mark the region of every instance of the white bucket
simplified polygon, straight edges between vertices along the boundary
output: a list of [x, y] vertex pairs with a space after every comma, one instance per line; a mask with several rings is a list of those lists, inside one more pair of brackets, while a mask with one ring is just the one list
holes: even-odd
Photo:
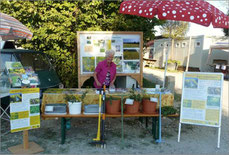
[[81, 114], [81, 102], [68, 102], [69, 110], [69, 114]]

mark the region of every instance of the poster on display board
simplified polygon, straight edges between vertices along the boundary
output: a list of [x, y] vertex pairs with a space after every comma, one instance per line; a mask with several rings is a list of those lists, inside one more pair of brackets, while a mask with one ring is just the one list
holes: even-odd
[[[223, 78], [224, 78], [222, 73], [215, 73], [195, 72], [185, 72], [183, 76], [183, 84], [181, 104], [180, 121], [179, 128], [178, 141], [179, 143], [180, 137], [181, 123], [188, 124], [199, 125], [203, 126], [218, 127], [219, 129], [219, 133], [220, 135], [221, 120], [222, 104], [223, 82]], [[218, 139], [218, 148], [219, 146], [219, 137]]]
[[107, 50], [111, 50], [111, 49], [115, 51], [114, 59], [113, 61], [117, 66], [117, 73], [140, 73], [140, 59], [141, 61], [140, 46], [141, 36], [138, 34], [120, 34], [104, 33], [100, 34], [96, 33], [90, 33], [92, 34], [84, 33], [86, 34], [81, 34], [79, 35], [80, 45], [80, 66], [81, 74], [90, 74], [94, 72], [95, 68], [100, 61], [105, 60], [105, 53]]
[[11, 132], [16, 132], [30, 129], [39, 128], [40, 126], [40, 92], [39, 88], [24, 88], [22, 89], [16, 89], [10, 90], [10, 120]]

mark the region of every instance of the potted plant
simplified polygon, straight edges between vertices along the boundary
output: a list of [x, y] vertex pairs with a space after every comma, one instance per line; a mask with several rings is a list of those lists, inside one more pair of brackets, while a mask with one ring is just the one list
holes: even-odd
[[[130, 94], [128, 99], [127, 100], [126, 98], [125, 109], [125, 113], [130, 114], [134, 114], [139, 113], [140, 104], [142, 99], [141, 94], [136, 92], [135, 91], [133, 88], [130, 90]], [[131, 104], [127, 104], [127, 101], [129, 100], [133, 100], [133, 103]]]
[[151, 96], [146, 94], [146, 90], [143, 90], [142, 93], [142, 113], [149, 114], [155, 114], [156, 112], [156, 108], [158, 100], [157, 98], [151, 97], [149, 97]]
[[81, 110], [82, 102], [86, 95], [87, 91], [85, 91], [81, 96], [79, 95], [70, 94], [66, 94], [64, 98], [65, 98], [66, 102], [68, 103], [69, 113], [70, 114], [80, 114], [81, 112]]
[[176, 60], [173, 60], [169, 59], [167, 63], [168, 65], [167, 64], [168, 70], [177, 70], [178, 66], [180, 65], [180, 61]]
[[117, 98], [110, 96], [107, 98], [106, 99], [106, 113], [109, 114], [119, 114], [121, 109], [121, 99], [119, 98]]

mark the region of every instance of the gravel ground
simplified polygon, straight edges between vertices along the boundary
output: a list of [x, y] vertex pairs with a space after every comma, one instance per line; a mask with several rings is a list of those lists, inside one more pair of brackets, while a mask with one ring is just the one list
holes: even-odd
[[[97, 129], [97, 118], [77, 118], [71, 119], [71, 128], [67, 130], [65, 144], [60, 144], [61, 138], [60, 119], [41, 120], [41, 128], [37, 129], [29, 130], [29, 141], [33, 141], [45, 149], [39, 154], [229, 154], [229, 127], [228, 106], [224, 106], [223, 108], [220, 149], [217, 148], [218, 128], [182, 124], [181, 137], [181, 141], [177, 143], [178, 133], [179, 118], [170, 118], [162, 117], [162, 143], [155, 143], [151, 131], [152, 122], [149, 118], [148, 127], [145, 126], [145, 120], [141, 123], [138, 118], [124, 118], [124, 137], [123, 142], [121, 136], [121, 118], [106, 118], [106, 131], [105, 136], [107, 144], [106, 150], [88, 144], [96, 137]], [[23, 143], [23, 139], [22, 132], [12, 133], [8, 132], [10, 129], [10, 123], [4, 120], [1, 120], [1, 154], [10, 154], [7, 148]], [[228, 105], [228, 100], [223, 103]], [[180, 104], [178, 101], [174, 104]], [[228, 89], [228, 81], [226, 85]], [[224, 95], [228, 98], [228, 95]]]

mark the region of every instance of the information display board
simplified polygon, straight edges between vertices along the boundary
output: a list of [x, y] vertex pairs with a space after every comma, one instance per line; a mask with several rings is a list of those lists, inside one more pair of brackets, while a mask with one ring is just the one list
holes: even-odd
[[[221, 118], [222, 106], [223, 78], [224, 78], [222, 73], [216, 73], [196, 72], [185, 72], [183, 76], [183, 87], [181, 104], [180, 121], [179, 127], [178, 142], [180, 138], [181, 123], [188, 124], [200, 125], [205, 126], [218, 127], [219, 129], [219, 134], [218, 136], [220, 137]], [[218, 139], [218, 148], [219, 146], [219, 137]]]
[[222, 74], [212, 73], [203, 73], [197, 72], [199, 73], [186, 72], [188, 73], [184, 73], [183, 88], [181, 107], [181, 122], [184, 123], [196, 124], [201, 125], [210, 126], [214, 126], [218, 127], [220, 124], [222, 92], [223, 75]]
[[11, 132], [16, 132], [40, 127], [40, 98], [39, 92], [40, 92], [39, 88], [24, 88], [22, 89], [16, 89], [10, 90], [10, 118]]
[[97, 65], [101, 61], [105, 59], [105, 54], [106, 50], [110, 50], [111, 49], [115, 51], [113, 62], [117, 65], [117, 75], [122, 76], [131, 76], [137, 80], [141, 86], [142, 70], [142, 48], [143, 32], [118, 32], [96, 31], [84, 31], [82, 32], [77, 32], [78, 54], [78, 74], [79, 88], [86, 79], [92, 76]]

